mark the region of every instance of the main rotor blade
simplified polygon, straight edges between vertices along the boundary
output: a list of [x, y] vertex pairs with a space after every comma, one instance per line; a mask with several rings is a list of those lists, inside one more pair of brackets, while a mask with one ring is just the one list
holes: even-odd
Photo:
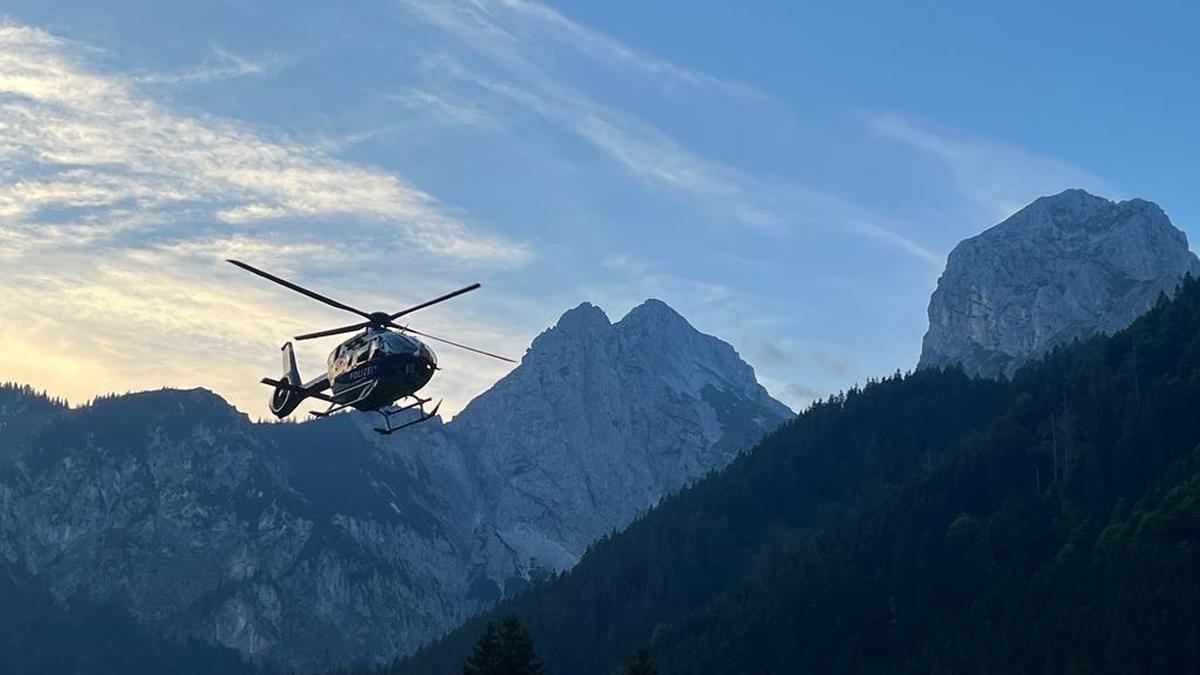
[[389, 323], [389, 325], [402, 331], [410, 333], [476, 353], [494, 358], [511, 363], [518, 363], [515, 360], [489, 352], [475, 348], [443, 338], [426, 333], [404, 326], [393, 323]]
[[433, 299], [389, 315], [389, 320], [393, 321], [398, 318], [405, 315], [452, 298], [465, 293], [475, 290], [481, 287], [481, 283], [475, 283], [468, 286], [446, 294]]
[[305, 340], [328, 336], [341, 334], [358, 331], [371, 325], [371, 322], [362, 322], [356, 324], [299, 335], [295, 336], [294, 339], [299, 340]]
[[306, 296], [329, 305], [361, 316], [370, 320], [370, 314], [315, 292], [242, 262], [229, 258], [227, 262]]

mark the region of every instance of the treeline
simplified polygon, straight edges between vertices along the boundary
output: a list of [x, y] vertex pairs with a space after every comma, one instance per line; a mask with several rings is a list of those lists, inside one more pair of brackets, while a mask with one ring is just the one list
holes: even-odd
[[8, 381], [0, 383], [0, 399], [6, 403], [14, 400], [41, 399], [52, 406], [63, 408], [68, 407], [68, 402], [63, 398], [50, 396], [45, 390], [36, 390], [31, 385]]
[[64, 399], [54, 398], [27, 385], [8, 382], [0, 384], [0, 428], [5, 440], [0, 445], [0, 465], [18, 458], [30, 449], [30, 442], [38, 431], [57, 415], [67, 409], [67, 403]]
[[393, 668], [394, 673], [457, 673], [487, 623], [511, 612], [529, 625], [549, 673], [611, 674], [645, 645], [662, 673], [751, 672], [1186, 672], [1200, 668], [1199, 608], [1200, 477], [1200, 283], [1188, 279], [1177, 294], [1120, 334], [1062, 348], [1003, 383], [968, 378], [957, 371], [924, 371], [885, 379], [817, 404], [721, 472], [674, 496], [620, 534], [596, 545], [574, 570], [500, 606]]
[[[463, 675], [545, 675], [545, 669], [539, 657], [532, 637], [518, 617], [510, 615], [504, 619], [500, 625], [490, 622], [485, 625], [483, 632], [466, 658], [459, 672]], [[619, 672], [620, 675], [658, 675], [659, 671], [652, 661], [648, 648], [641, 648]], [[395, 666], [385, 667], [358, 667], [332, 671], [327, 675], [385, 675], [394, 670]]]

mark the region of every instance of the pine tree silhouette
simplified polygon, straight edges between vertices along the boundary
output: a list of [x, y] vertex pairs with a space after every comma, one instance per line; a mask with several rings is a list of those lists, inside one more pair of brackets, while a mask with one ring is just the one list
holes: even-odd
[[624, 675], [659, 675], [659, 668], [654, 668], [654, 664], [650, 662], [650, 651], [643, 646], [642, 649], [638, 650], [633, 662], [626, 666]]
[[501, 668], [501, 647], [500, 637], [495, 625], [489, 621], [484, 633], [476, 643], [472, 653], [468, 658], [462, 669], [463, 675], [498, 675], [503, 672]]
[[500, 639], [502, 646], [502, 675], [543, 675], [544, 669], [537, 656], [532, 637], [516, 616], [509, 616], [504, 620], [501, 631]]
[[629, 664], [624, 671], [624, 675], [657, 675], [658, 671], [651, 662], [648, 649], [644, 648], [640, 648], [637, 653], [634, 661]]
[[544, 668], [538, 659], [531, 636], [516, 616], [509, 616], [503, 622], [499, 631], [494, 624], [489, 622], [484, 633], [476, 643], [462, 670], [463, 675], [544, 675]]

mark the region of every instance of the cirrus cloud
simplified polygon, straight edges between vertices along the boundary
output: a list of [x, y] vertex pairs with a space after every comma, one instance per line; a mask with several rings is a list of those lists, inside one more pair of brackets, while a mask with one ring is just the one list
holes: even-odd
[[384, 233], [443, 257], [498, 264], [521, 264], [531, 256], [527, 247], [477, 230], [447, 213], [433, 196], [385, 171], [339, 160], [300, 142], [274, 136], [228, 119], [182, 115], [165, 108], [138, 88], [135, 77], [103, 73], [84, 64], [82, 47], [38, 29], [9, 22], [0, 24], [0, 161], [5, 172], [25, 177], [0, 187], [0, 213], [6, 217], [5, 232], [78, 219], [78, 207], [87, 207], [86, 222], [71, 231], [93, 245], [97, 238], [124, 230], [114, 217], [130, 206], [142, 213], [159, 212], [164, 228], [205, 218], [232, 227], [285, 218], [341, 217], [372, 223]]
[[[341, 159], [322, 141], [309, 142], [236, 120], [173, 108], [157, 97], [164, 88], [201, 85], [245, 73], [266, 78], [274, 71], [234, 57], [174, 75], [147, 75], [144, 69], [105, 70], [102, 50], [36, 28], [0, 18], [0, 264], [0, 294], [7, 298], [0, 378], [29, 382], [79, 402], [102, 392], [166, 386], [207, 386], [253, 414], [265, 414], [260, 368], [275, 368], [277, 341], [294, 329], [338, 323], [338, 316], [281, 289], [260, 286], [219, 262], [223, 257], [243, 257], [308, 283], [313, 275], [329, 276], [318, 285], [353, 301], [396, 302], [360, 292], [387, 277], [405, 301], [431, 296], [458, 282], [461, 269], [512, 269], [534, 258], [530, 246], [486, 231], [430, 194], [385, 169]], [[506, 368], [486, 363], [473, 372], [448, 373], [443, 385], [450, 414]], [[462, 320], [471, 302], [429, 316], [430, 329], [468, 338], [508, 334], [485, 323]], [[302, 350], [301, 365], [310, 374], [322, 367], [320, 348]], [[523, 342], [516, 337], [491, 343], [519, 354]]]

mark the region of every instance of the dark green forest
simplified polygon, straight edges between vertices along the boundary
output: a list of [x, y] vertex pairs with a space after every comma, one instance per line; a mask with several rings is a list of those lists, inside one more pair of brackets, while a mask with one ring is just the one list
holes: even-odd
[[1058, 349], [1004, 382], [968, 378], [958, 371], [925, 370], [884, 379], [816, 404], [723, 470], [674, 495], [621, 533], [597, 543], [573, 570], [512, 599], [389, 670], [394, 673], [456, 673], [486, 624], [513, 613], [529, 627], [549, 674], [619, 673], [643, 646], [660, 673], [723, 673], [1192, 672], [1200, 668], [1200, 282], [1189, 278], [1172, 301], [1165, 299], [1124, 332]]
[[527, 630], [516, 617], [509, 617], [504, 620], [500, 627], [490, 623], [486, 626], [482, 635], [467, 658], [462, 669], [462, 675], [543, 675], [544, 669], [537, 656], [533, 641]]

